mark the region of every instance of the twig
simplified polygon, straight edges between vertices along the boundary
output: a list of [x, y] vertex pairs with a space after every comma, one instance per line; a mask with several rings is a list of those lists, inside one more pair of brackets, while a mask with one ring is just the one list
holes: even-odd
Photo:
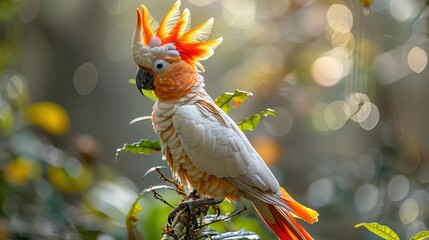
[[159, 200], [165, 204], [171, 207], [172, 208], [174, 208], [174, 206], [169, 203], [159, 194], [154, 190], [152, 191], [154, 195], [155, 200], [156, 199]]

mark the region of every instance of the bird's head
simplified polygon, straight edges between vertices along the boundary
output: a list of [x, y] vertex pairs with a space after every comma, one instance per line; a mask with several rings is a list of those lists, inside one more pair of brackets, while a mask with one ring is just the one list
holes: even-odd
[[203, 66], [198, 62], [208, 58], [214, 53], [214, 49], [222, 42], [222, 38], [211, 40], [207, 40], [210, 34], [213, 24], [213, 18], [196, 27], [190, 29], [190, 12], [186, 8], [180, 15], [180, 0], [179, 0], [171, 8], [159, 24], [154, 19], [150, 14], [146, 7], [142, 4], [141, 11], [137, 9], [137, 24], [133, 39], [132, 46], [133, 58], [138, 67], [136, 78], [136, 85], [141, 93], [142, 89], [149, 90], [153, 90], [158, 99], [171, 101], [179, 99], [189, 93], [197, 80], [197, 75], [199, 70], [203, 71]]

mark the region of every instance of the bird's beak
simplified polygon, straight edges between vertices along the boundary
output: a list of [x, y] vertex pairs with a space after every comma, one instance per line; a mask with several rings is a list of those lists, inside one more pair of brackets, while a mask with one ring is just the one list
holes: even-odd
[[154, 77], [152, 73], [140, 67], [138, 68], [136, 75], [136, 84], [137, 88], [142, 95], [144, 95], [142, 90], [154, 90], [155, 88], [154, 83], [153, 85], [154, 79]]

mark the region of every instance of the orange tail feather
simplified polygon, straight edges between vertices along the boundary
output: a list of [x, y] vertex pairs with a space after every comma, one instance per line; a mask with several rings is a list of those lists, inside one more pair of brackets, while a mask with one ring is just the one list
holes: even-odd
[[269, 227], [275, 232], [279, 239], [284, 240], [313, 240], [311, 236], [301, 225], [295, 218], [298, 217], [309, 223], [313, 223], [318, 221], [318, 213], [315, 211], [302, 205], [294, 200], [283, 188], [280, 188], [281, 193], [280, 197], [281, 201], [285, 203], [287, 207], [275, 204], [268, 203], [254, 196], [247, 196], [248, 199], [251, 200], [258, 213]]
[[313, 239], [310, 235], [300, 224], [292, 215], [288, 210], [284, 210], [277, 206], [270, 204], [262, 203], [266, 205], [262, 207], [258, 204], [260, 206], [255, 206], [259, 215], [261, 216], [264, 221], [274, 232], [280, 240], [311, 240]]
[[312, 209], [304, 206], [300, 204], [300, 203], [296, 201], [286, 192], [284, 188], [280, 187], [282, 201], [286, 203], [290, 208], [292, 213], [298, 217], [311, 224], [318, 221], [318, 213]]

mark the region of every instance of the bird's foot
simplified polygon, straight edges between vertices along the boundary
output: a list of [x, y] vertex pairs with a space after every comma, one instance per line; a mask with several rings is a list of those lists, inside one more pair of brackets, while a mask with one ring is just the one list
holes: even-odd
[[187, 214], [183, 217], [192, 222], [192, 226], [196, 227], [198, 224], [197, 218], [198, 219], [201, 213], [206, 214], [210, 206], [214, 208], [219, 215], [220, 211], [217, 205], [223, 201], [212, 198], [194, 198], [198, 196], [196, 191], [192, 191], [183, 202], [182, 202], [175, 208], [173, 210], [168, 216], [168, 223], [170, 224], [178, 217], [183, 216], [183, 212]]

